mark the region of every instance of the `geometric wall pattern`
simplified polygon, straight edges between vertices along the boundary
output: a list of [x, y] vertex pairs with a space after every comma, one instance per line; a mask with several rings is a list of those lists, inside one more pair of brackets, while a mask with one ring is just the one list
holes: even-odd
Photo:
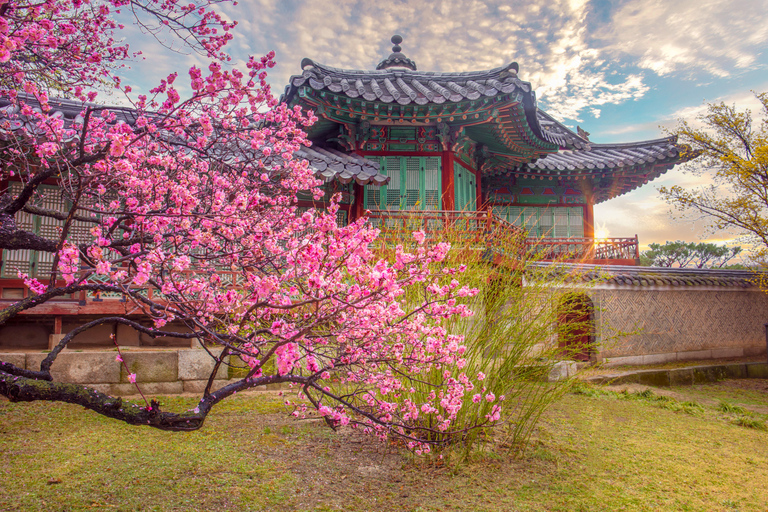
[[[592, 289], [588, 291], [599, 311], [596, 320], [600, 346], [599, 351], [603, 357], [613, 357], [753, 346], [765, 347], [765, 323], [768, 323], [768, 294], [753, 289], [732, 289], [728, 291], [692, 289], [688, 290], [648, 290], [627, 287], [616, 289]], [[608, 339], [612, 331], [632, 332], [628, 336], [612, 340]]]

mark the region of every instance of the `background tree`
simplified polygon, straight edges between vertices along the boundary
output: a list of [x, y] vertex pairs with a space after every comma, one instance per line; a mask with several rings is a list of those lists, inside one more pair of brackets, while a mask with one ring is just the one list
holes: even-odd
[[648, 250], [642, 252], [640, 256], [640, 264], [644, 266], [665, 267], [724, 268], [729, 262], [742, 252], [742, 247], [727, 247], [705, 242], [686, 242], [678, 240], [673, 242], [668, 241], [664, 244], [651, 243]]
[[[239, 391], [270, 383], [290, 382], [302, 388], [296, 415], [315, 410], [330, 425], [357, 424], [382, 436], [393, 434], [409, 438], [415, 449], [430, 441], [435, 430], [448, 433], [475, 376], [446, 371], [464, 367], [462, 337], [449, 334], [441, 323], [454, 316], [472, 315], [461, 301], [477, 292], [459, 284], [460, 269], [447, 268], [435, 275], [430, 266], [445, 259], [448, 244], [427, 245], [418, 231], [412, 252], [397, 246], [392, 264], [380, 259], [368, 248], [379, 232], [361, 221], [340, 229], [334, 221], [335, 205], [326, 213], [296, 213], [296, 193], [308, 190], [318, 195], [318, 183], [305, 162], [292, 157], [307, 142], [302, 129], [316, 118], [277, 103], [264, 79], [274, 54], [248, 60], [245, 70], [228, 69], [222, 49], [232, 25], [215, 15], [207, 2], [180, 5], [173, 2], [112, 0], [97, 4], [76, 1], [29, 4], [5, 2], [0, 10], [0, 47], [7, 49], [0, 72], [10, 105], [1, 111], [0, 182], [17, 184], [0, 195], [0, 249], [30, 249], [54, 255], [49, 276], [19, 275], [33, 293], [0, 311], [0, 325], [52, 299], [82, 291], [117, 293], [136, 314], [150, 320], [148, 324], [126, 314], [95, 319], [67, 333], [35, 371], [0, 362], [0, 393], [14, 401], [54, 400], [74, 403], [128, 423], [170, 430], [196, 430], [216, 403]], [[76, 335], [104, 323], [122, 323], [148, 335], [199, 339], [216, 363], [198, 407], [182, 413], [164, 412], [156, 402], [132, 405], [79, 385], [54, 382], [50, 370], [58, 355]], [[148, 97], [133, 98], [114, 72], [129, 53], [126, 45], [116, 43], [117, 24], [107, 22], [110, 8], [138, 10], [173, 28], [212, 60], [206, 71], [193, 66], [188, 72], [191, 96], [183, 99], [174, 84], [181, 79], [174, 73], [159, 82]], [[129, 109], [82, 103], [80, 115], [71, 121], [53, 115], [46, 87], [65, 89], [81, 101], [95, 97], [89, 85], [107, 76], [133, 101]], [[395, 399], [412, 392], [407, 382], [433, 369], [441, 373], [433, 392], [410, 401], [407, 408]], [[214, 391], [211, 384], [218, 369], [231, 355], [247, 365], [242, 379]], [[21, 212], [46, 217], [55, 225], [54, 233], [38, 234], [17, 220]], [[460, 433], [494, 423], [497, 414], [460, 426]], [[53, 193], [67, 206], [61, 211], [44, 208]], [[409, 421], [414, 407], [423, 413], [420, 422]], [[163, 330], [180, 323], [186, 330]]]
[[721, 103], [708, 105], [707, 112], [699, 118], [704, 128], [698, 129], [683, 121], [676, 132], [680, 142], [688, 146], [688, 155], [698, 157], [688, 165], [690, 172], [699, 173], [712, 172], [714, 184], [699, 189], [687, 190], [680, 186], [662, 187], [660, 191], [665, 199], [679, 210], [700, 215], [716, 230], [731, 230], [743, 235], [754, 248], [752, 256], [758, 260], [765, 260], [768, 255], [768, 122], [768, 93], [760, 93], [755, 95], [761, 105], [762, 121], [754, 122], [750, 110], [739, 111], [736, 107]]

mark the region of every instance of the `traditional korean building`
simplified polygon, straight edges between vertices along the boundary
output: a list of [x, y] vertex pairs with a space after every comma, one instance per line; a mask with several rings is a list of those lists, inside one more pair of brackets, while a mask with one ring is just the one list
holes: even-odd
[[[491, 70], [451, 73], [419, 71], [414, 61], [402, 54], [401, 36], [394, 36], [392, 53], [370, 71], [337, 69], [306, 58], [301, 61], [302, 73], [292, 77], [281, 100], [313, 110], [320, 120], [308, 130], [316, 151], [362, 156], [378, 164], [388, 181], [364, 185], [347, 177], [349, 184], [342, 186], [344, 198], [341, 215], [351, 221], [370, 211], [373, 218], [404, 210], [428, 212], [489, 211], [494, 217], [529, 231], [530, 242], [546, 248], [548, 257], [569, 254], [569, 258], [593, 263], [636, 264], [639, 257], [637, 237], [594, 240], [594, 205], [624, 194], [654, 179], [684, 159], [674, 137], [622, 144], [595, 144], [588, 139], [589, 134], [579, 128], [575, 133], [538, 108], [532, 84], [521, 80], [517, 62]], [[338, 174], [329, 168], [327, 177]]]
[[[401, 52], [402, 37], [394, 36], [393, 53], [381, 61], [375, 71], [341, 70], [304, 59], [301, 74], [291, 77], [281, 101], [313, 110], [319, 119], [307, 132], [313, 145], [297, 152], [325, 182], [326, 199], [316, 202], [308, 195], [300, 199], [299, 207], [325, 206], [333, 192], [341, 192], [342, 202], [337, 218], [343, 224], [367, 215], [376, 223], [404, 212], [452, 222], [458, 218], [477, 220], [478, 233], [492, 222], [519, 234], [527, 231], [528, 243], [543, 248], [544, 259], [565, 258], [587, 263], [637, 265], [638, 237], [595, 240], [593, 206], [643, 185], [682, 161], [681, 148], [670, 138], [623, 144], [596, 144], [580, 129], [575, 133], [538, 108], [532, 85], [519, 79], [517, 62], [487, 71], [450, 73], [419, 71], [415, 63]], [[81, 323], [109, 314], [133, 315], [119, 298], [82, 292], [51, 301], [23, 313], [17, 321], [0, 329], [0, 347], [44, 349]], [[0, 309], [30, 294], [17, 272], [44, 279], [51, 273], [52, 255], [26, 250], [3, 251], [0, 263]], [[152, 340], [133, 330], [104, 325], [77, 339], [73, 346], [111, 345], [110, 336], [115, 335], [121, 345], [189, 345], [187, 340]], [[35, 130], [12, 103], [0, 98], [0, 138], [13, 136], [15, 130]], [[60, 221], [19, 211], [16, 223], [42, 236], [55, 236]], [[82, 103], [55, 99], [51, 115], [62, 119], [65, 124], [74, 122], [83, 109]], [[44, 206], [53, 210], [65, 207], [65, 197], [52, 192]], [[123, 109], [113, 111], [118, 121], [133, 123], [132, 113]], [[441, 221], [425, 223], [439, 238]], [[5, 181], [0, 188], [12, 192], [20, 183]]]

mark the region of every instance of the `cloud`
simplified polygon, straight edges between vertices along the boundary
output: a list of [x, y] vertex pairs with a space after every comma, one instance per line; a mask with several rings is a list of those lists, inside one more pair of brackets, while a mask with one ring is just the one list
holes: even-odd
[[592, 7], [584, 0], [554, 0], [544, 5], [518, 0], [510, 2], [469, 0], [372, 2], [359, 0], [299, 0], [277, 3], [273, 0], [245, 0], [236, 7], [222, 6], [228, 18], [241, 20], [230, 48], [234, 56], [243, 61], [248, 53], [263, 54], [273, 48], [277, 53], [278, 64], [272, 71], [271, 82], [278, 92], [286, 85], [291, 75], [300, 73], [299, 63], [303, 56], [336, 68], [371, 69], [391, 52], [389, 37], [396, 33], [404, 35], [403, 52], [418, 63], [419, 70], [456, 72], [493, 68], [516, 60], [521, 66], [520, 78], [531, 82], [543, 107], [558, 118], [579, 121], [583, 112], [599, 117], [601, 105], [621, 103], [642, 97], [649, 88], [638, 73], [620, 74], [618, 66], [606, 61], [601, 50], [590, 45], [587, 26]]
[[[742, 111], [749, 110], [752, 116], [753, 122], [765, 118], [765, 111], [762, 104], [751, 91], [740, 91], [716, 97], [711, 100], [706, 100], [699, 105], [683, 107], [664, 117], [663, 121], [668, 122], [681, 120], [685, 120], [693, 127], [697, 129], [703, 128], [704, 126], [699, 117], [705, 114], [708, 108], [708, 104], [716, 104], [723, 103], [727, 105], [735, 105], [737, 111]], [[757, 89], [757, 92], [768, 90], [768, 83], [766, 83]]]
[[660, 75], [665, 75], [677, 72], [687, 72], [692, 76], [713, 75], [717, 77], [728, 77], [739, 71], [757, 65], [757, 58], [768, 41], [768, 12], [764, 0], [676, 0], [631, 0], [623, 3], [611, 16], [611, 23], [601, 26], [595, 36], [609, 44], [605, 48], [621, 58], [627, 55], [635, 57], [639, 66]]
[[[757, 64], [757, 55], [768, 40], [768, 15], [759, 0], [678, 0], [620, 0], [608, 3], [602, 0], [553, 0], [543, 3], [520, 0], [395, 0], [383, 3], [366, 0], [242, 0], [239, 5], [221, 4], [215, 7], [228, 18], [240, 21], [229, 48], [236, 62], [244, 62], [249, 54], [260, 55], [276, 50], [278, 65], [272, 70], [270, 82], [279, 94], [291, 75], [300, 73], [299, 61], [304, 57], [339, 68], [371, 69], [390, 52], [389, 37], [396, 32], [404, 36], [403, 52], [418, 63], [419, 69], [451, 72], [488, 69], [516, 61], [521, 65], [520, 77], [532, 83], [542, 107], [561, 121], [583, 122], [585, 116], [600, 117], [603, 106], [624, 104], [643, 98], [649, 90], [649, 74], [667, 75], [678, 73], [723, 77]], [[137, 63], [129, 76], [135, 83], [154, 83], [174, 68], [184, 75], [188, 66], [200, 59], [182, 58], [167, 50], [149, 36], [138, 36], [136, 30], [126, 33], [144, 49], [147, 60]]]

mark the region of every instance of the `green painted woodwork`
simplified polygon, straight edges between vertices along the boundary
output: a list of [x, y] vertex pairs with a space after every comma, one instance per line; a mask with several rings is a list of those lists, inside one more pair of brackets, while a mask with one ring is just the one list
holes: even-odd
[[529, 196], [517, 194], [516, 193], [517, 203], [522, 204], [534, 204], [538, 205], [543, 204], [555, 204], [559, 203], [557, 195], [550, 196], [536, 195], [531, 195]]
[[[3, 250], [2, 268], [0, 270], [0, 277], [9, 278], [17, 278], [18, 272], [42, 279], [49, 278], [55, 254], [28, 250]], [[17, 212], [15, 219], [18, 227], [51, 240], [57, 240], [60, 235], [60, 229], [65, 225], [63, 221], [22, 212]], [[69, 210], [70, 204], [65, 199], [59, 187], [41, 184], [36, 195], [36, 205], [48, 210], [62, 212]], [[83, 243], [91, 239], [89, 226], [80, 221], [73, 221], [70, 226], [68, 240], [74, 243]], [[8, 189], [12, 195], [19, 194], [24, 186], [19, 182], [11, 182]], [[119, 257], [115, 254], [110, 254], [114, 258]]]
[[477, 211], [476, 190], [476, 178], [474, 174], [458, 163], [454, 162], [454, 201], [456, 210]]
[[530, 236], [534, 237], [557, 238], [583, 238], [584, 231], [583, 207], [532, 207], [510, 206], [493, 206], [494, 215], [529, 231]]
[[387, 185], [379, 187], [371, 185], [365, 186], [364, 208], [371, 210], [439, 210], [441, 206], [441, 159], [437, 157], [370, 156], [366, 158], [379, 162], [380, 172], [391, 178]]

